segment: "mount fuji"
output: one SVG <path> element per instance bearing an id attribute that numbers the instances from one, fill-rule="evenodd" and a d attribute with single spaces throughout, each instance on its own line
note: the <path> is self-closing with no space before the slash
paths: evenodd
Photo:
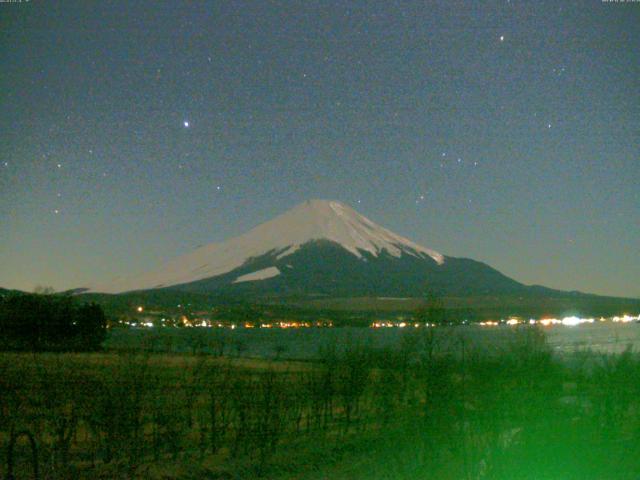
<path id="1" fill-rule="evenodd" d="M 206 245 L 168 262 L 156 270 L 134 276 L 117 279 L 107 284 L 94 286 L 85 291 L 96 293 L 120 293 L 136 291 L 163 290 L 245 296 L 285 296 L 289 295 L 349 297 L 368 296 L 406 297 L 424 295 L 427 291 L 441 295 L 467 296 L 473 295 L 515 294 L 543 287 L 528 287 L 504 275 L 487 265 L 470 259 L 449 257 L 413 242 L 375 223 L 344 204 L 336 201 L 309 200 L 240 236 L 223 242 Z"/>

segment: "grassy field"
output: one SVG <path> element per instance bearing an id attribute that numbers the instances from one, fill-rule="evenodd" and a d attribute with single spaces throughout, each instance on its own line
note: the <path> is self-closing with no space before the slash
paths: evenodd
<path id="1" fill-rule="evenodd" d="M 456 355 L 441 347 L 442 338 L 425 329 L 404 336 L 398 348 L 389 349 L 352 341 L 340 349 L 324 348 L 313 362 L 236 358 L 195 353 L 172 354 L 129 352 L 89 354 L 0 354 L 0 446 L 2 450 L 1 477 L 32 478 L 36 469 L 40 478 L 245 478 L 304 479 L 339 478 L 452 479 L 636 479 L 640 474 L 640 358 L 632 353 L 605 355 L 584 351 L 573 355 L 571 366 L 552 354 L 541 330 L 526 327 L 505 330 L 505 338 L 489 352 L 459 335 Z"/>

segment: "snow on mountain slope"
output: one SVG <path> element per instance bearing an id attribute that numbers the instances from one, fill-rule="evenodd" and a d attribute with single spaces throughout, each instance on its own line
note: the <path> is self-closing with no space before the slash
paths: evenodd
<path id="1" fill-rule="evenodd" d="M 276 267 L 269 267 L 248 274 L 242 275 L 236 278 L 232 283 L 238 283 L 250 281 L 262 280 L 274 277 L 280 274 L 280 270 Z"/>
<path id="2" fill-rule="evenodd" d="M 440 265 L 445 261 L 441 254 L 421 246 L 378 225 L 340 202 L 321 200 L 310 200 L 299 205 L 270 221 L 262 224 L 240 236 L 221 243 L 213 243 L 170 261 L 157 270 L 131 277 L 118 279 L 109 284 L 93 287 L 89 291 L 112 293 L 172 286 L 213 277 L 229 272 L 242 265 L 250 258 L 273 252 L 281 258 L 291 254 L 308 242 L 315 240 L 328 240 L 339 244 L 358 258 L 362 257 L 361 250 L 377 257 L 384 249 L 392 256 L 410 255 L 423 258 L 430 257 Z"/>

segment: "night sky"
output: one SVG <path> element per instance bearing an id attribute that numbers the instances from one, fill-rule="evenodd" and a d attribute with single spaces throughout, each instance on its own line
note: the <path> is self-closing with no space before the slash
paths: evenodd
<path id="1" fill-rule="evenodd" d="M 147 270 L 194 247 L 234 236 L 310 198 L 336 199 L 349 205 L 378 223 L 441 253 L 484 261 L 519 281 L 572 290 L 640 297 L 640 3 L 543 1 L 447 2 L 347 1 L 256 2 L 26 1 L 0 4 L 0 286 L 31 290 L 37 284 L 63 289 L 108 281 L 115 276 Z"/>

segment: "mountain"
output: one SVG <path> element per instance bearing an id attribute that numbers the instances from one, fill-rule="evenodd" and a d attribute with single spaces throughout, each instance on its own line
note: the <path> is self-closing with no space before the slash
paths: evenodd
<path id="1" fill-rule="evenodd" d="M 377 224 L 340 202 L 311 199 L 240 236 L 221 243 L 209 244 L 177 258 L 152 271 L 90 288 L 88 292 L 115 293 L 148 290 L 168 290 L 176 292 L 213 293 L 229 296 L 252 297 L 304 296 L 309 297 L 400 297 L 423 296 L 427 291 L 440 295 L 461 297 L 484 295 L 551 295 L 559 292 L 541 287 L 526 286 L 504 275 L 487 265 L 470 259 L 449 257 L 415 243 Z"/>

